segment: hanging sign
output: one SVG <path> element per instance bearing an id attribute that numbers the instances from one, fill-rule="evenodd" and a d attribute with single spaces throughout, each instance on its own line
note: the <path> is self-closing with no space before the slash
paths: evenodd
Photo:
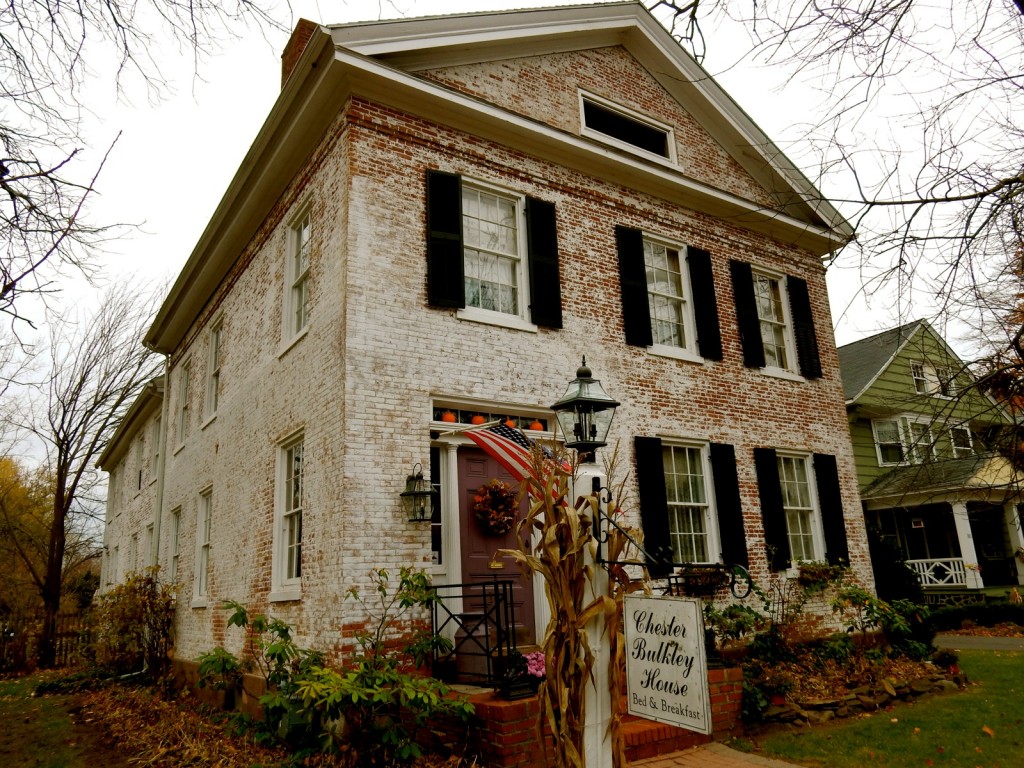
<path id="1" fill-rule="evenodd" d="M 712 726 L 702 606 L 700 599 L 680 597 L 651 597 L 640 595 L 626 595 L 624 599 L 624 617 L 628 710 L 630 714 L 710 735 Z"/>

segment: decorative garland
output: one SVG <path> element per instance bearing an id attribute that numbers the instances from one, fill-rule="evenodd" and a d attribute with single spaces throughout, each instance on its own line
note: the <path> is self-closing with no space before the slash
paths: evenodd
<path id="1" fill-rule="evenodd" d="M 507 484 L 497 479 L 493 479 L 478 488 L 473 500 L 473 512 L 482 530 L 489 535 L 503 535 L 512 529 L 518 517 L 518 500 L 517 493 Z"/>

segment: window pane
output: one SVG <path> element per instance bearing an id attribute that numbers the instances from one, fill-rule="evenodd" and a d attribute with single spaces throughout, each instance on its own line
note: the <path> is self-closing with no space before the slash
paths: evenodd
<path id="1" fill-rule="evenodd" d="M 668 505 L 669 529 L 674 558 L 678 562 L 710 562 L 709 545 L 707 497 L 703 467 L 703 457 L 700 447 L 669 446 L 664 449 L 663 457 Z"/>
<path id="2" fill-rule="evenodd" d="M 782 305 L 780 280 L 763 275 L 753 274 L 755 299 L 760 326 L 766 366 L 784 368 L 788 368 L 788 357 L 786 347 L 786 331 L 784 310 Z"/>
<path id="3" fill-rule="evenodd" d="M 686 340 L 684 324 L 685 300 L 679 252 L 666 246 L 644 241 L 644 252 L 649 298 L 653 343 L 685 348 Z"/>
<path id="4" fill-rule="evenodd" d="M 779 475 L 787 526 L 787 531 L 791 560 L 816 560 L 814 548 L 813 523 L 814 510 L 812 503 L 809 482 L 807 458 L 802 457 L 778 456 Z"/>
<path id="5" fill-rule="evenodd" d="M 465 294 L 467 306 L 516 315 L 520 315 L 520 273 L 521 265 L 517 227 L 517 206 L 514 200 L 480 190 L 463 187 L 463 223 Z"/>

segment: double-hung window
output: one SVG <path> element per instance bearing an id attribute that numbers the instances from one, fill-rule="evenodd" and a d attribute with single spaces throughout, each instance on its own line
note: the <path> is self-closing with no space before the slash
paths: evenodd
<path id="1" fill-rule="evenodd" d="M 524 318 L 529 299 L 526 283 L 519 224 L 522 199 L 464 183 L 462 188 L 465 300 L 467 307 Z"/>
<path id="2" fill-rule="evenodd" d="M 218 320 L 211 329 L 208 341 L 208 359 L 206 385 L 206 418 L 211 420 L 216 414 L 218 409 L 221 367 L 221 355 L 222 323 Z"/>
<path id="3" fill-rule="evenodd" d="M 304 502 L 304 438 L 300 435 L 291 439 L 280 448 L 278 467 L 278 484 L 275 519 L 274 559 L 272 563 L 272 600 L 297 599 L 300 595 L 302 568 L 302 533 Z"/>
<path id="4" fill-rule="evenodd" d="M 647 564 L 652 577 L 659 578 L 671 573 L 676 564 L 717 563 L 748 565 L 745 529 L 737 479 L 735 451 L 731 445 L 725 444 L 669 440 L 653 437 L 638 436 L 634 438 L 641 521 L 644 534 L 644 548 L 651 557 Z"/>
<path id="5" fill-rule="evenodd" d="M 626 342 L 631 345 L 646 346 L 651 353 L 698 361 L 702 359 L 722 360 L 722 347 L 710 253 L 698 248 L 680 246 L 645 235 L 639 230 L 619 225 L 615 230 L 622 301 L 622 315 Z"/>
<path id="6" fill-rule="evenodd" d="M 170 551 L 169 580 L 171 584 L 175 583 L 179 575 L 180 541 L 181 508 L 179 507 L 171 511 L 170 522 Z"/>
<path id="7" fill-rule="evenodd" d="M 872 424 L 879 466 L 892 466 L 903 462 L 920 463 L 931 460 L 935 454 L 934 437 L 930 422 L 926 419 L 911 415 L 893 418 L 873 420 Z"/>
<path id="8" fill-rule="evenodd" d="M 965 426 L 955 426 L 950 429 L 949 433 L 952 457 L 957 458 L 962 458 L 969 457 L 974 455 L 974 450 L 971 433 L 969 428 Z"/>
<path id="9" fill-rule="evenodd" d="M 295 339 L 308 325 L 311 239 L 311 211 L 307 207 L 292 221 L 288 231 L 285 300 L 285 342 Z"/>
<path id="10" fill-rule="evenodd" d="M 945 365 L 936 365 L 929 361 L 910 361 L 910 371 L 915 391 L 918 394 L 949 398 L 956 396 L 957 392 L 955 377 L 952 367 Z"/>
<path id="11" fill-rule="evenodd" d="M 834 456 L 826 454 L 810 454 L 755 447 L 754 454 L 758 483 L 765 543 L 771 569 L 777 572 L 799 562 L 826 560 L 831 563 L 848 562 L 849 556 L 837 463 Z"/>
<path id="12" fill-rule="evenodd" d="M 705 563 L 718 559 L 712 557 L 712 525 L 703 449 L 697 446 L 667 445 L 663 449 L 663 453 L 670 540 L 674 561 L 686 563 Z"/>
<path id="13" fill-rule="evenodd" d="M 205 606 L 209 590 L 209 575 L 211 548 L 212 520 L 212 489 L 208 489 L 199 494 L 197 521 L 197 538 L 196 565 L 194 583 L 193 606 L 197 607 Z"/>
<path id="14" fill-rule="evenodd" d="M 560 276 L 554 204 L 480 182 L 471 182 L 458 175 L 436 171 L 427 171 L 427 278 L 428 302 L 431 306 L 458 309 L 458 318 L 525 330 L 534 330 L 538 327 L 562 328 Z"/>
<path id="15" fill-rule="evenodd" d="M 729 263 L 744 361 L 747 367 L 760 368 L 768 372 L 798 373 L 805 378 L 817 378 L 822 376 L 822 372 L 811 303 L 807 282 L 797 276 L 777 274 L 765 269 L 757 268 L 746 262 L 734 260 Z"/>
<path id="16" fill-rule="evenodd" d="M 818 559 L 820 548 L 816 546 L 816 509 L 812 496 L 808 470 L 808 459 L 804 456 L 792 456 L 779 454 L 777 458 L 779 478 L 785 515 L 790 554 L 792 559 L 798 561 L 811 561 Z"/>

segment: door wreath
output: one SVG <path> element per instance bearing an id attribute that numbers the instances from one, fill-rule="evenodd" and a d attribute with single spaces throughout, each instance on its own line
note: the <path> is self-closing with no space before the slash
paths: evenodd
<path id="1" fill-rule="evenodd" d="M 478 488 L 473 500 L 473 511 L 480 527 L 487 535 L 503 535 L 513 528 L 518 516 L 518 495 L 509 485 L 498 479 L 492 479 Z"/>

